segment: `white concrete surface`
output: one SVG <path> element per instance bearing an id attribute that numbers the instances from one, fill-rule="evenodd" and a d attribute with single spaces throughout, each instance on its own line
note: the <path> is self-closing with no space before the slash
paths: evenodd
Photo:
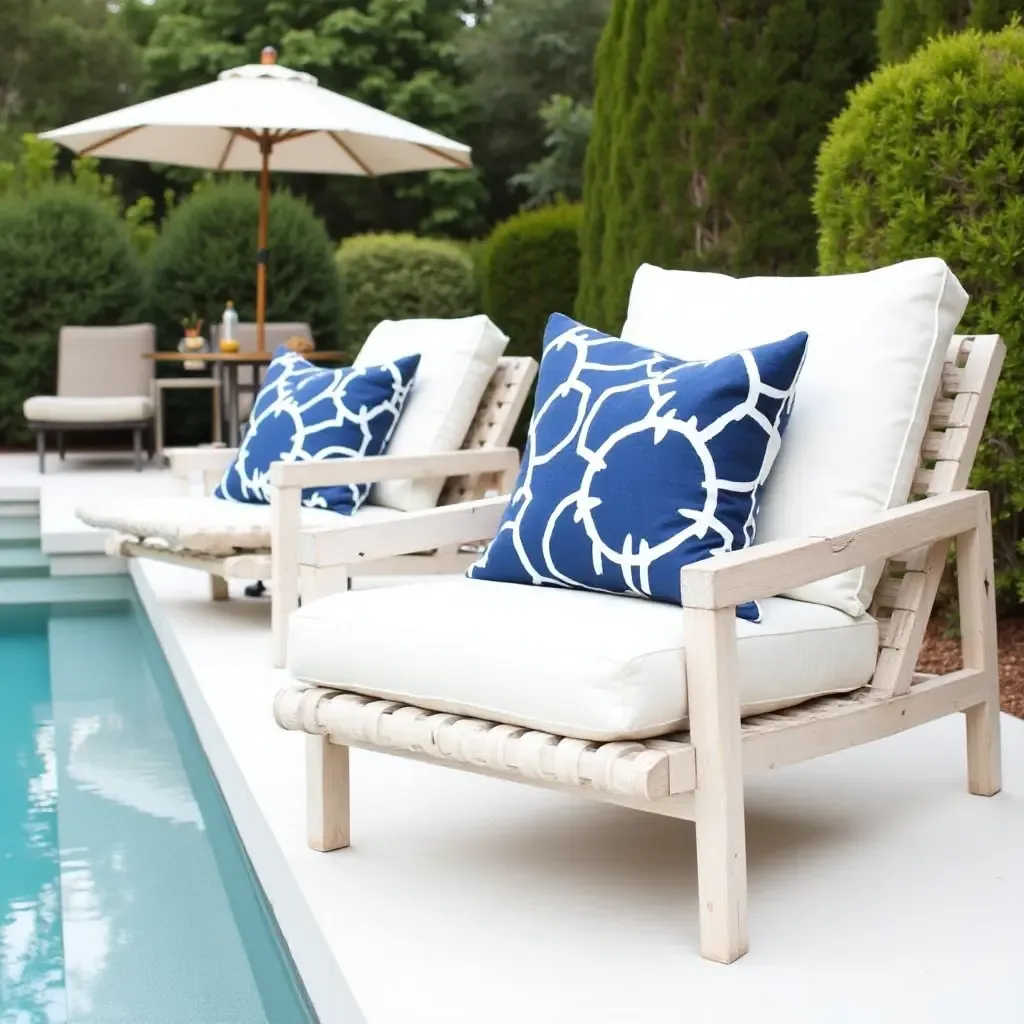
<path id="1" fill-rule="evenodd" d="M 107 559 L 104 553 L 104 532 L 85 525 L 75 517 L 75 506 L 90 500 L 116 501 L 120 497 L 136 497 L 140 495 L 169 496 L 178 493 L 176 481 L 167 469 L 154 463 L 146 464 L 141 474 L 132 470 L 130 454 L 108 453 L 92 454 L 73 452 L 62 463 L 54 453 L 47 456 L 47 474 L 39 474 L 37 457 L 33 454 L 0 454 L 0 504 L 9 508 L 25 508 L 25 503 L 36 501 L 39 505 L 43 552 L 50 556 L 53 575 L 79 575 L 124 572 L 126 568 L 122 559 Z"/>
<path id="2" fill-rule="evenodd" d="M 959 715 L 877 744 L 754 779 L 748 790 L 751 953 L 729 968 L 703 962 L 698 955 L 693 830 L 683 823 L 377 754 L 352 751 L 352 848 L 323 856 L 306 849 L 304 831 L 302 737 L 277 731 L 268 710 L 281 679 L 265 668 L 268 635 L 267 606 L 242 600 L 212 606 L 192 573 L 156 563 L 137 563 L 162 636 L 172 640 L 217 731 L 218 760 L 233 764 L 258 812 L 261 842 L 273 843 L 274 878 L 265 880 L 275 904 L 316 923 L 369 1024 L 400 1022 L 624 1022 L 652 1013 L 670 1021 L 876 1022 L 1014 1020 L 1019 1006 L 1019 975 L 1024 940 L 1024 723 L 1004 717 L 1006 790 L 994 799 L 971 797 L 965 791 L 964 726 Z"/>
<path id="3" fill-rule="evenodd" d="M 283 679 L 268 668 L 269 606 L 266 601 L 209 602 L 205 576 L 163 564 L 139 561 L 131 569 L 252 859 L 324 1023 L 447 1024 L 629 1024 L 655 1014 L 659 1021 L 702 1024 L 756 1021 L 784 1024 L 951 1024 L 1021 1020 L 1020 971 L 1024 956 L 1024 722 L 1003 716 L 1005 791 L 989 800 L 965 792 L 964 723 L 958 715 L 885 741 L 752 779 L 747 796 L 751 952 L 728 968 L 699 958 L 692 825 L 382 755 L 353 750 L 352 848 L 323 856 L 305 847 L 302 737 L 276 729 L 269 705 Z"/>

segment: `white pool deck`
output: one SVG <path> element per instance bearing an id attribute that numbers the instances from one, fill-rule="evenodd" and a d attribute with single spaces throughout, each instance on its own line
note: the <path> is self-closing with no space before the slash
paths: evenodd
<path id="1" fill-rule="evenodd" d="M 878 743 L 754 778 L 747 788 L 751 952 L 730 967 L 707 963 L 698 956 L 693 830 L 690 824 L 372 753 L 352 751 L 352 848 L 324 856 L 305 847 L 302 738 L 276 728 L 270 704 L 283 678 L 269 669 L 269 604 L 244 598 L 213 604 L 205 575 L 157 563 L 134 562 L 129 565 L 239 828 L 323 1024 L 514 1024 L 626 1024 L 646 1018 L 691 1024 L 756 1021 L 792 1024 L 950 1024 L 1023 1020 L 1020 977 L 1024 967 L 1024 723 L 1004 715 L 1004 792 L 988 800 L 965 792 L 964 727 L 959 715 Z M 124 569 L 123 563 L 102 561 L 103 537 L 74 519 L 74 504 L 88 498 L 175 492 L 168 473 L 151 469 L 135 475 L 123 458 L 51 460 L 51 473 L 38 477 L 33 456 L 0 456 L 0 512 L 40 501 L 43 546 L 66 575 Z"/>

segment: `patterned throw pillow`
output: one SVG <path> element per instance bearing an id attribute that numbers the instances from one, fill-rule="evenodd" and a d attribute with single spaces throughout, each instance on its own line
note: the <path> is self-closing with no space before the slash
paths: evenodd
<path id="1" fill-rule="evenodd" d="M 213 494 L 219 498 L 257 504 L 269 503 L 269 466 L 276 461 L 298 462 L 380 455 L 385 451 L 413 382 L 420 356 L 408 356 L 384 365 L 337 369 L 318 368 L 295 352 L 280 345 L 274 356 L 250 415 L 248 427 L 237 456 Z M 351 514 L 365 502 L 370 486 L 359 484 L 303 489 L 303 505 Z"/>
<path id="2" fill-rule="evenodd" d="M 600 333 L 557 313 L 548 320 L 527 448 L 516 486 L 495 538 L 467 574 L 477 579 L 566 587 L 642 596 L 677 604 L 681 602 L 680 571 L 684 565 L 721 553 L 745 548 L 753 542 L 759 495 L 782 443 L 806 346 L 806 333 L 706 362 L 684 362 Z M 739 607 L 738 615 L 757 622 L 761 614 L 755 602 Z"/>

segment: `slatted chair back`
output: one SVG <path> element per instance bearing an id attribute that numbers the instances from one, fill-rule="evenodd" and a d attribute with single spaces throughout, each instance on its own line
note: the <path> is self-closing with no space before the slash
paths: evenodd
<path id="1" fill-rule="evenodd" d="M 911 500 L 966 489 L 1004 357 L 1004 345 L 997 335 L 954 336 L 950 343 L 940 385 L 934 401 L 911 492 Z M 911 687 L 915 664 L 948 556 L 948 542 L 912 551 L 887 562 L 870 609 L 878 621 L 880 650 L 873 687 L 886 693 L 905 693 Z"/>
<path id="2" fill-rule="evenodd" d="M 537 372 L 537 362 L 529 357 L 502 357 L 485 391 L 462 446 L 469 450 L 507 445 L 526 401 Z M 447 480 L 439 499 L 439 505 L 452 504 L 484 497 L 489 491 L 501 488 L 501 481 L 492 473 L 473 476 L 452 477 Z"/>

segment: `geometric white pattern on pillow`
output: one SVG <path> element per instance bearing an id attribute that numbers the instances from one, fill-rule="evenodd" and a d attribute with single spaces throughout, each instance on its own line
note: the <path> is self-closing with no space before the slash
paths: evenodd
<path id="1" fill-rule="evenodd" d="M 270 468 L 274 461 L 303 462 L 381 455 L 385 450 L 412 384 L 419 358 L 414 355 L 380 366 L 323 370 L 282 345 L 276 352 L 251 413 L 248 428 L 233 464 L 229 467 L 215 493 L 216 498 L 264 504 L 270 502 Z M 303 489 L 302 505 L 349 514 L 361 505 L 369 492 L 369 484 L 349 484 Z"/>
<path id="2" fill-rule="evenodd" d="M 469 572 L 476 579 L 625 593 L 679 604 L 681 566 L 720 553 L 743 549 L 753 541 L 759 494 L 781 447 L 808 338 L 803 334 L 709 362 L 684 363 L 586 327 L 559 313 L 548 321 L 527 448 L 513 494 L 494 540 Z M 739 616 L 757 620 L 757 606 L 751 602 L 738 608 Z"/>

